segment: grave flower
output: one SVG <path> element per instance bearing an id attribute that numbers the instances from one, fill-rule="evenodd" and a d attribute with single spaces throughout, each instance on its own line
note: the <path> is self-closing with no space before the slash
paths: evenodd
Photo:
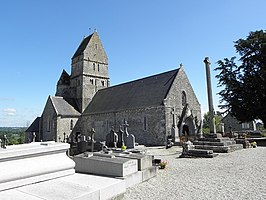
<path id="1" fill-rule="evenodd" d="M 164 169 L 168 163 L 167 161 L 161 161 L 159 164 L 159 168 L 162 169 Z"/>
<path id="2" fill-rule="evenodd" d="M 250 143 L 251 145 L 251 147 L 256 148 L 257 147 L 257 143 L 254 141 Z"/>
<path id="3" fill-rule="evenodd" d="M 121 150 L 126 150 L 127 146 L 123 145 L 121 146 Z"/>

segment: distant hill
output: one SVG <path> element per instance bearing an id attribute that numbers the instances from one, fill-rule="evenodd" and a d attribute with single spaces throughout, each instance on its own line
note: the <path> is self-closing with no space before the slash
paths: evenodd
<path id="1" fill-rule="evenodd" d="M 9 144 L 20 144 L 24 142 L 25 138 L 25 132 L 27 128 L 28 127 L 0 127 L 0 137 L 2 140 L 3 135 L 6 135 L 9 141 Z"/>

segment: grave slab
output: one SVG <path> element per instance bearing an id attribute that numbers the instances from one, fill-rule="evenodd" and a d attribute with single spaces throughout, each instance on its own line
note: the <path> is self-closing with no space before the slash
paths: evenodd
<path id="1" fill-rule="evenodd" d="M 84 200 L 96 200 L 94 199 L 103 200 L 119 197 L 122 199 L 124 193 L 126 192 L 125 181 L 113 178 L 104 177 L 92 175 L 75 173 L 75 174 L 55 179 L 33 184 L 20 187 L 3 191 L 0 192 L 0 199 L 7 200 L 63 200 L 67 199 Z"/>
<path id="2" fill-rule="evenodd" d="M 122 153 L 113 153 L 111 154 L 116 156 L 116 157 L 132 159 L 136 159 L 138 162 L 138 170 L 141 171 L 148 168 L 152 166 L 152 156 L 148 155 L 141 154 L 135 153 L 128 154 Z"/>
<path id="3" fill-rule="evenodd" d="M 68 156 L 67 158 L 66 152 L 69 148 L 69 144 L 64 143 L 46 142 L 34 142 L 34 143 L 18 145 L 9 146 L 5 149 L 0 149 L 0 171 L 3 172 L 0 177 L 0 191 L 37 182 L 43 181 L 48 179 L 52 179 L 67 175 L 74 174 L 74 169 L 75 163 Z"/>
<path id="4" fill-rule="evenodd" d="M 116 177 L 118 176 L 123 177 L 136 172 L 138 169 L 137 160 L 125 158 L 119 158 L 113 157 L 115 158 L 102 157 L 98 156 L 84 157 L 83 155 L 79 155 L 74 157 L 74 160 L 76 164 L 75 168 L 76 172 L 77 172 L 102 175 Z"/>

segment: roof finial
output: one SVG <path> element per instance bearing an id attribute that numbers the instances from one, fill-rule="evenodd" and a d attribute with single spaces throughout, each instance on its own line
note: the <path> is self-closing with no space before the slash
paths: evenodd
<path id="1" fill-rule="evenodd" d="M 94 32 L 97 32 L 97 30 L 98 29 L 94 28 Z"/>
<path id="2" fill-rule="evenodd" d="M 181 68 L 183 68 L 183 64 L 181 62 L 180 67 Z"/>

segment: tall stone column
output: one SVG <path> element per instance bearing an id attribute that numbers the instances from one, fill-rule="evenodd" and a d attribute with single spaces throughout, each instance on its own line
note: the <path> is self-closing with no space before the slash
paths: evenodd
<path id="1" fill-rule="evenodd" d="M 209 57 L 206 57 L 204 60 L 204 61 L 206 68 L 206 73 L 207 85 L 208 101 L 209 110 L 210 120 L 210 133 L 212 134 L 216 134 L 215 122 L 214 113 L 213 101 L 212 94 L 211 82 L 210 73 L 210 64 L 211 64 L 209 60 Z"/>

